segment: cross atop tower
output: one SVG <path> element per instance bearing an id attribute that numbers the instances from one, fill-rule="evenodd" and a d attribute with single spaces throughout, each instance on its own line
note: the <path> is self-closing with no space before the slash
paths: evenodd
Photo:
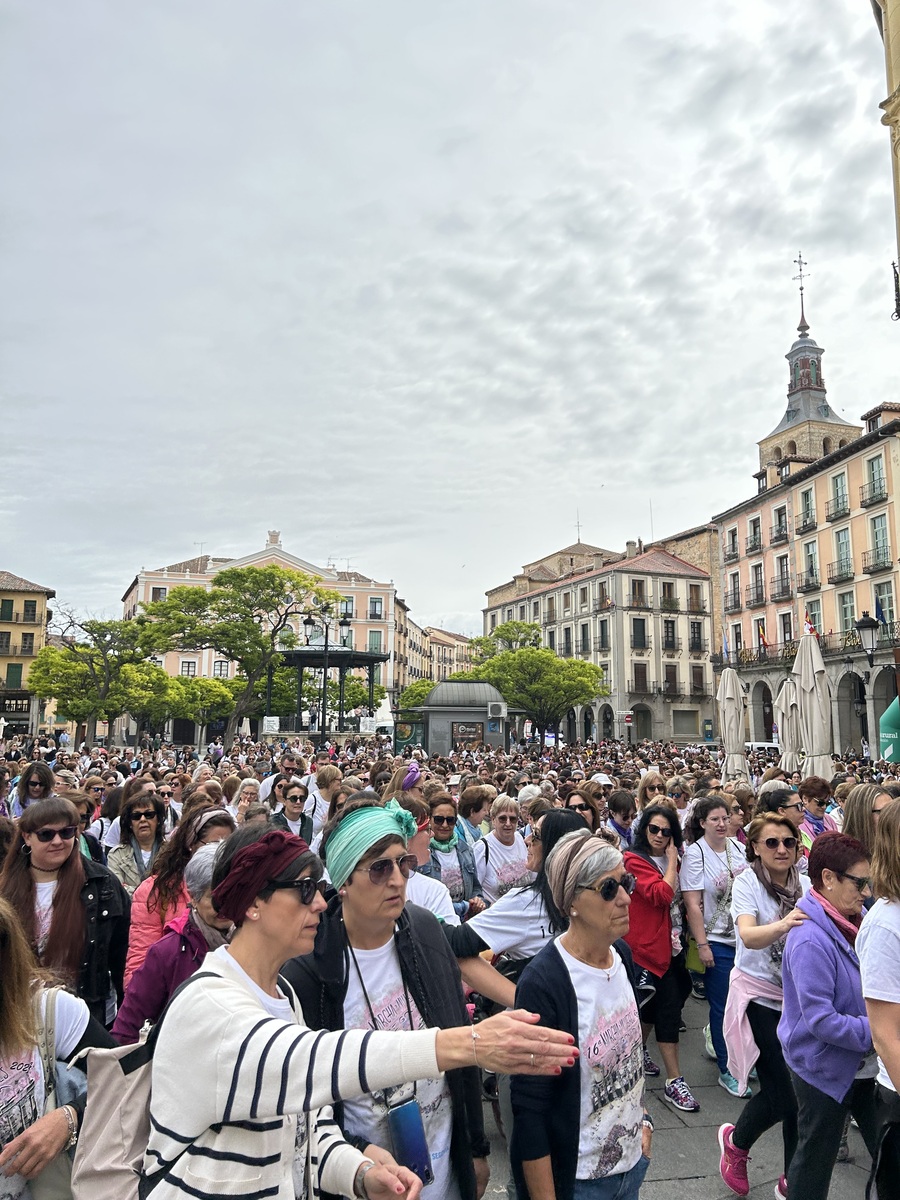
<path id="1" fill-rule="evenodd" d="M 804 304 L 804 280 L 810 276 L 803 269 L 809 264 L 802 257 L 802 253 L 798 251 L 798 258 L 792 262 L 798 267 L 799 274 L 793 277 L 793 281 L 799 281 L 799 290 L 801 302 L 801 320 L 797 331 L 804 335 L 808 332 L 809 327 L 805 317 Z"/>
<path id="2" fill-rule="evenodd" d="M 581 529 L 580 514 L 579 510 L 576 510 L 576 520 L 577 540 L 580 544 L 581 538 Z"/>

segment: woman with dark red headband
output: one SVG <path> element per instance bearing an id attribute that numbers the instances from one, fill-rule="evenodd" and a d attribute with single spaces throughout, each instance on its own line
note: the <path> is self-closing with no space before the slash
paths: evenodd
<path id="1" fill-rule="evenodd" d="M 523 1012 L 504 1014 L 477 1026 L 385 1032 L 368 1030 L 310 1031 L 303 1023 L 289 984 L 278 976 L 287 959 L 312 952 L 321 913 L 325 910 L 321 863 L 302 840 L 289 833 L 245 826 L 225 842 L 213 878 L 213 902 L 219 914 L 237 926 L 232 943 L 207 955 L 202 969 L 173 1001 L 160 1028 L 152 1067 L 151 1134 L 144 1167 L 154 1200 L 246 1194 L 316 1196 L 322 1191 L 377 1200 L 418 1196 L 420 1181 L 383 1149 L 367 1145 L 364 1152 L 345 1142 L 329 1105 L 419 1079 L 432 1079 L 449 1069 L 478 1065 L 496 1070 L 554 1074 L 575 1061 L 572 1036 L 534 1025 L 538 1018 Z M 198 1036 L 212 1052 L 198 1055 Z"/>

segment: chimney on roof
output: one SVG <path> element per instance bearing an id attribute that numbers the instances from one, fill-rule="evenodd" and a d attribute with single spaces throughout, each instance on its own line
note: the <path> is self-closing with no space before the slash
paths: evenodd
<path id="1" fill-rule="evenodd" d="M 637 551 L 637 543 L 633 540 L 628 540 L 626 543 L 626 551 L 625 558 L 632 558 L 636 557 Z"/>
<path id="2" fill-rule="evenodd" d="M 268 533 L 267 544 L 266 542 L 267 548 L 274 547 L 281 548 L 281 538 L 280 531 L 276 530 L 269 530 Z"/>
<path id="3" fill-rule="evenodd" d="M 638 554 L 642 554 L 644 550 L 642 538 L 638 538 Z"/>

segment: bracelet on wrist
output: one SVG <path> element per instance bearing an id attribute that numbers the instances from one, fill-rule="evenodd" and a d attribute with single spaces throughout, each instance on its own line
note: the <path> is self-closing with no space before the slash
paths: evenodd
<path id="1" fill-rule="evenodd" d="M 68 1128 L 68 1140 L 64 1148 L 68 1149 L 75 1145 L 77 1140 L 77 1133 L 78 1129 L 74 1107 L 66 1104 L 61 1110 L 65 1116 Z"/>
<path id="2" fill-rule="evenodd" d="M 374 1168 L 376 1164 L 370 1160 L 366 1160 L 359 1167 L 354 1178 L 353 1187 L 354 1195 L 361 1200 L 366 1200 L 367 1194 L 365 1190 L 364 1181 L 366 1176 L 370 1170 Z"/>

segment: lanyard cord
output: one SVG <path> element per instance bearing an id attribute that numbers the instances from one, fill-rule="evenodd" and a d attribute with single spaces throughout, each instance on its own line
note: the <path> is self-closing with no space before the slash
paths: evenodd
<path id="1" fill-rule="evenodd" d="M 373 1031 L 378 1031 L 379 1027 L 353 947 L 347 937 L 347 947 L 358 977 L 360 985 L 370 1017 Z M 398 962 L 408 1016 L 410 1032 L 414 1029 L 409 992 L 404 978 L 398 952 Z M 384 1088 L 385 1101 L 389 1106 L 389 1097 L 403 1085 Z M 413 1097 L 416 1097 L 416 1081 L 413 1081 Z"/>

